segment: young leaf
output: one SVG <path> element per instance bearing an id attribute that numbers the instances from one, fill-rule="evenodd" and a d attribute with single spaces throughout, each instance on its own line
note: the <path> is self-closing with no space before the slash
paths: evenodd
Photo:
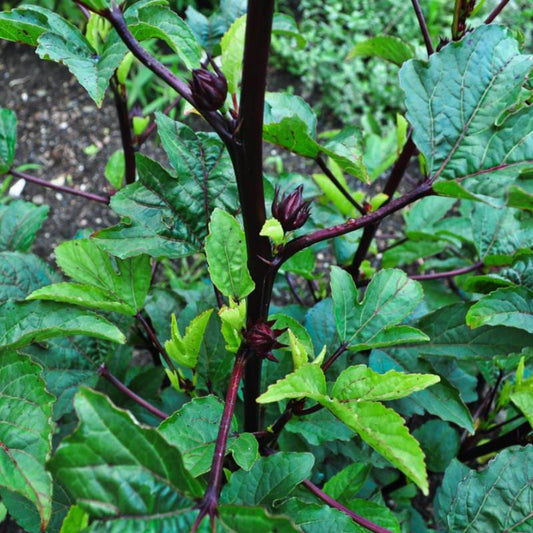
<path id="1" fill-rule="evenodd" d="M 442 486 L 438 494 L 438 515 L 450 533 L 457 533 L 469 530 L 474 531 L 528 531 L 532 516 L 531 499 L 531 485 L 533 477 L 533 445 L 522 447 L 512 447 L 500 452 L 481 473 L 464 468 L 460 476 L 454 475 L 458 468 L 453 464 L 447 469 Z M 450 475 L 454 478 L 448 482 Z"/>
<path id="2" fill-rule="evenodd" d="M 365 365 L 355 365 L 344 370 L 337 379 L 331 393 L 332 397 L 339 400 L 387 401 L 398 399 L 424 389 L 440 381 L 440 376 L 424 374 L 407 374 L 393 370 L 390 370 L 384 374 L 380 374 L 373 371 Z"/>
<path id="3" fill-rule="evenodd" d="M 333 267 L 331 275 L 331 285 L 337 329 L 342 342 L 346 343 L 351 350 L 356 350 L 402 343 L 422 342 L 428 340 L 427 336 L 417 329 L 407 326 L 396 325 L 411 313 L 423 296 L 421 285 L 417 282 L 410 280 L 404 272 L 397 270 L 383 270 L 374 276 L 367 289 L 363 301 L 358 302 L 358 293 L 352 278 L 347 272 L 338 267 Z"/>
<path id="4" fill-rule="evenodd" d="M 107 163 L 105 170 L 105 176 L 114 189 L 118 190 L 122 188 L 124 181 L 125 171 L 125 167 L 124 150 L 117 150 L 112 154 Z"/>
<path id="5" fill-rule="evenodd" d="M 61 283 L 44 287 L 31 294 L 28 299 L 41 299 L 52 300 L 130 315 L 134 315 L 142 309 L 151 283 L 151 269 L 149 256 L 145 255 L 123 260 L 109 257 L 92 239 L 78 239 L 64 242 L 55 249 L 56 260 L 61 269 L 75 281 L 80 283 Z"/>
<path id="6" fill-rule="evenodd" d="M 261 230 L 260 235 L 263 236 L 268 237 L 272 240 L 273 244 L 278 245 L 284 242 L 284 232 L 283 228 L 281 224 L 276 218 L 271 218 L 266 220 Z"/>
<path id="7" fill-rule="evenodd" d="M 424 494 L 428 494 L 428 482 L 423 453 L 417 441 L 410 434 L 404 424 L 403 418 L 394 411 L 377 402 L 355 401 L 342 401 L 334 399 L 327 402 L 327 408 L 336 416 L 349 427 L 358 433 L 360 437 L 419 486 Z"/>
<path id="8" fill-rule="evenodd" d="M 241 433 L 233 442 L 228 445 L 228 451 L 232 453 L 233 458 L 239 467 L 246 471 L 249 471 L 255 463 L 255 462 L 259 457 L 259 446 L 256 437 L 250 433 Z"/>
<path id="9" fill-rule="evenodd" d="M 15 113 L 8 109 L 0 108 L 0 176 L 10 170 L 14 158 L 15 150 L 17 129 L 17 121 Z"/>
<path id="10" fill-rule="evenodd" d="M 198 361 L 198 357 L 200 348 L 209 319 L 213 310 L 209 309 L 193 319 L 186 329 L 183 337 L 181 337 L 174 313 L 172 315 L 171 340 L 165 342 L 165 348 L 169 356 L 178 363 L 190 368 L 195 368 Z"/>
<path id="11" fill-rule="evenodd" d="M 36 234 L 48 216 L 49 206 L 37 206 L 29 202 L 19 201 L 14 201 L 7 204 L 0 205 L 0 251 L 18 251 L 25 252 L 29 250 L 35 239 Z"/>
<path id="12" fill-rule="evenodd" d="M 61 277 L 52 270 L 49 265 L 34 254 L 26 254 L 18 252 L 0 252 L 0 304 L 10 299 L 15 300 L 23 300 L 34 290 L 52 283 L 60 281 Z"/>
<path id="13" fill-rule="evenodd" d="M 202 489 L 198 482 L 194 480 L 185 468 L 179 451 L 165 440 L 156 429 L 143 427 L 127 412 L 116 408 L 106 396 L 89 389 L 82 389 L 75 397 L 75 407 L 80 423 L 76 431 L 63 440 L 51 462 L 51 468 L 55 477 L 62 483 L 76 500 L 78 505 L 93 518 L 115 519 L 128 514 L 130 518 L 141 518 L 148 514 L 174 514 L 192 504 L 190 498 L 202 496 Z M 79 483 L 81 470 L 83 474 L 83 483 Z M 133 492 L 137 497 L 131 498 Z"/>
<path id="14" fill-rule="evenodd" d="M 90 312 L 49 302 L 13 302 L 9 301 L 0 305 L 0 351 L 10 348 L 15 349 L 35 342 L 39 342 L 50 338 L 82 334 L 116 342 L 121 344 L 125 342 L 125 337 L 119 329 L 102 317 Z"/>
<path id="15" fill-rule="evenodd" d="M 406 61 L 413 57 L 413 51 L 410 45 L 398 38 L 393 36 L 378 36 L 373 38 L 357 43 L 348 55 L 348 59 L 355 57 L 378 57 L 400 66 Z"/>
<path id="16" fill-rule="evenodd" d="M 504 200 L 509 186 L 523 169 L 530 168 L 533 151 L 533 137 L 529 133 L 533 128 L 533 108 L 524 106 L 509 115 L 501 124 L 497 124 L 499 116 L 517 103 L 525 80 L 533 65 L 533 56 L 520 54 L 518 43 L 504 27 L 496 25 L 481 25 L 458 42 L 451 43 L 429 58 L 429 63 L 414 59 L 403 66 L 400 73 L 400 83 L 406 94 L 407 117 L 414 129 L 412 137 L 426 159 L 430 176 L 439 180 L 434 186 L 435 191 L 454 196 L 493 196 Z"/>
<path id="17" fill-rule="evenodd" d="M 470 308 L 466 316 L 466 322 L 472 328 L 477 328 L 483 325 L 502 326 L 512 327 L 522 329 L 533 334 L 533 291 L 523 287 L 511 287 L 499 289 L 483 297 L 475 304 Z"/>
<path id="18" fill-rule="evenodd" d="M 238 503 L 246 505 L 256 505 L 269 506 L 276 500 L 289 495 L 296 486 L 310 476 L 314 461 L 313 455 L 309 453 L 293 453 L 281 452 L 268 457 L 261 457 L 254 465 L 249 473 L 242 470 L 234 473 L 229 482 L 224 488 L 221 495 L 221 503 Z"/>
<path id="19" fill-rule="evenodd" d="M 308 364 L 302 366 L 290 374 L 268 387 L 267 391 L 257 398 L 257 403 L 269 403 L 291 398 L 294 399 L 307 397 L 320 401 L 325 399 L 326 392 L 326 383 L 324 373 L 318 365 Z"/>
<path id="20" fill-rule="evenodd" d="M 227 80 L 229 93 L 232 94 L 238 90 L 241 76 L 244 46 L 244 41 L 246 25 L 246 15 L 236 19 L 222 38 L 220 44 L 222 53 L 221 58 L 222 63 L 221 68 Z"/>
<path id="21" fill-rule="evenodd" d="M 44 531 L 51 517 L 52 505 L 52 479 L 44 466 L 51 453 L 51 442 L 53 427 L 51 414 L 54 398 L 46 390 L 44 382 L 40 376 L 41 368 L 26 357 L 12 352 L 6 352 L 1 354 L 0 361 L 0 492 L 4 504 L 20 525 L 27 530 Z M 25 506 L 25 512 L 20 512 L 20 506 Z"/>
<path id="22" fill-rule="evenodd" d="M 218 432 L 218 428 L 222 415 L 224 404 L 214 396 L 210 395 L 202 398 L 197 398 L 186 404 L 159 425 L 159 432 L 168 442 L 179 449 L 182 455 L 184 465 L 194 478 L 210 470 Z M 231 426 L 231 433 L 237 432 L 238 426 L 234 417 Z M 233 446 L 236 437 L 230 436 L 228 446 Z"/>
<path id="23" fill-rule="evenodd" d="M 240 300 L 249 294 L 254 289 L 255 285 L 248 270 L 246 243 L 244 233 L 236 219 L 229 214 L 217 208 L 213 213 L 209 225 L 210 233 L 206 239 L 205 250 L 210 274 L 212 282 L 223 294 L 236 300 Z"/>

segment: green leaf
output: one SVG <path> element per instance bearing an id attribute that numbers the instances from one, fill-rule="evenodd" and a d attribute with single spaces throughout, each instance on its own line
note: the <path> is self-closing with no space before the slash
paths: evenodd
<path id="1" fill-rule="evenodd" d="M 377 402 L 355 401 L 340 401 L 335 399 L 327 402 L 327 408 L 344 423 L 359 434 L 362 439 L 418 485 L 424 494 L 428 494 L 428 486 L 427 475 L 424 460 L 424 455 L 418 443 L 405 427 L 403 418 L 394 411 Z"/>
<path id="2" fill-rule="evenodd" d="M 113 0 L 83 0 L 86 7 L 97 12 L 100 12 L 112 9 L 114 2 Z M 119 0 L 118 5 L 124 3 Z"/>
<path id="3" fill-rule="evenodd" d="M 34 254 L 5 251 L 7 252 L 0 252 L 0 304 L 10 299 L 15 300 L 23 300 L 34 290 L 52 283 L 60 281 L 60 276 L 53 271 L 46 263 Z"/>
<path id="4" fill-rule="evenodd" d="M 184 465 L 193 477 L 197 477 L 210 469 L 224 405 L 222 401 L 212 395 L 201 398 L 197 398 L 186 404 L 159 425 L 159 432 L 168 442 L 180 450 Z M 235 433 L 238 429 L 236 419 L 232 418 L 230 433 Z M 232 435 L 228 442 L 228 447 L 232 447 L 236 439 Z"/>
<path id="5" fill-rule="evenodd" d="M 52 503 L 52 479 L 44 466 L 51 453 L 51 442 L 53 427 L 51 413 L 54 398 L 46 390 L 44 382 L 40 376 L 41 368 L 26 357 L 12 352 L 6 352 L 1 355 L 0 361 L 0 495 L 8 510 L 23 527 L 31 525 L 30 531 L 44 531 L 51 517 Z M 25 514 L 17 512 L 19 505 L 11 506 L 17 499 L 19 504 L 25 503 L 27 510 Z"/>
<path id="6" fill-rule="evenodd" d="M 406 61 L 412 58 L 414 54 L 412 48 L 406 43 L 397 37 L 391 36 L 379 36 L 357 43 L 348 55 L 348 59 L 355 57 L 378 57 L 400 66 Z"/>
<path id="7" fill-rule="evenodd" d="M 124 150 L 117 150 L 112 154 L 107 163 L 105 170 L 105 176 L 114 189 L 118 190 L 122 188 L 124 180 L 125 174 L 125 167 Z"/>
<path id="8" fill-rule="evenodd" d="M 60 533 L 79 533 L 89 526 L 89 515 L 78 506 L 75 505 L 70 507 L 69 511 L 62 524 L 61 528 Z"/>
<path id="9" fill-rule="evenodd" d="M 206 239 L 205 250 L 210 274 L 212 282 L 223 294 L 236 300 L 243 298 L 253 291 L 255 285 L 248 270 L 247 261 L 247 255 L 245 235 L 238 222 L 233 216 L 217 208 L 213 213 L 209 225 L 210 233 Z"/>
<path id="10" fill-rule="evenodd" d="M 474 433 L 474 424 L 469 410 L 462 399 L 459 391 L 442 376 L 440 376 L 440 381 L 427 389 L 414 393 L 402 401 L 415 405 L 421 413 L 426 411 L 445 420 L 452 422 L 464 428 L 471 433 Z M 391 349 L 386 352 L 378 350 L 373 350 L 370 355 L 369 364 L 371 368 L 383 374 L 391 369 L 407 372 L 418 372 L 431 373 L 435 371 L 431 365 L 426 361 L 419 359 L 415 350 L 399 349 Z"/>
<path id="11" fill-rule="evenodd" d="M 519 44 L 504 27 L 496 25 L 481 25 L 458 42 L 450 44 L 429 58 L 429 62 L 411 60 L 403 66 L 400 73 L 400 83 L 406 94 L 407 117 L 413 128 L 413 139 L 426 159 L 430 176 L 440 179 L 434 186 L 435 191 L 454 196 L 496 197 L 505 200 L 510 183 L 524 170 L 532 167 L 533 141 L 533 109 L 529 106 L 522 106 L 498 124 L 499 117 L 504 111 L 509 110 L 519 101 L 524 82 L 533 65 L 533 56 L 520 55 Z M 462 180 L 449 185 L 451 180 Z"/>
<path id="12" fill-rule="evenodd" d="M 446 243 L 442 241 L 433 242 L 421 241 L 408 241 L 385 251 L 382 258 L 382 268 L 390 268 L 404 265 L 408 265 L 419 259 L 433 256 L 443 251 L 446 247 Z"/>
<path id="13" fill-rule="evenodd" d="M 171 340 L 165 342 L 165 349 L 170 357 L 180 364 L 194 369 L 197 365 L 200 348 L 208 322 L 213 310 L 209 309 L 194 318 L 186 329 L 183 337 L 181 337 L 174 313 L 172 315 Z"/>
<path id="14" fill-rule="evenodd" d="M 523 380 L 518 377 L 519 372 L 517 370 L 517 380 L 510 395 L 510 399 L 522 413 L 526 418 L 533 428 L 533 377 Z M 523 373 L 523 358 L 519 367 Z"/>
<path id="15" fill-rule="evenodd" d="M 134 315 L 142 309 L 151 283 L 151 268 L 149 256 L 143 255 L 124 260 L 110 257 L 91 239 L 78 239 L 64 242 L 55 249 L 56 260 L 62 271 L 78 283 L 60 283 L 44 287 L 35 291 L 27 298 L 51 300 L 130 315 Z"/>
<path id="16" fill-rule="evenodd" d="M 325 145 L 320 145 L 317 141 L 316 126 L 317 120 L 316 116 L 308 104 L 300 97 L 286 93 L 267 93 L 265 105 L 263 136 L 265 140 L 304 157 L 314 159 L 323 154 L 332 158 L 342 169 L 362 181 L 368 181 L 368 175 L 362 161 L 362 155 L 359 145 L 359 140 L 353 129 L 346 130 L 332 139 Z"/>
<path id="17" fill-rule="evenodd" d="M 255 462 L 259 457 L 259 446 L 256 437 L 250 433 L 241 433 L 228 447 L 228 451 L 232 453 L 234 459 L 237 465 L 245 471 L 249 471 L 255 463 Z"/>
<path id="18" fill-rule="evenodd" d="M 437 420 L 429 420 L 417 429 L 413 431 L 413 435 L 419 442 L 426 456 L 428 469 L 433 472 L 444 472 L 452 459 L 454 459 L 459 451 L 460 445 L 459 433 L 447 423 Z"/>
<path id="19" fill-rule="evenodd" d="M 411 209 L 405 214 L 406 224 L 405 231 L 408 238 L 415 240 L 429 240 L 434 241 L 443 238 L 439 233 L 439 226 L 436 224 L 443 219 L 456 202 L 455 199 L 440 197 L 428 197 L 417 201 Z M 445 222 L 449 222 L 449 217 Z"/>
<path id="20" fill-rule="evenodd" d="M 360 499 L 354 499 L 347 503 L 347 507 L 353 512 L 370 520 L 374 523 L 384 528 L 392 533 L 401 533 L 401 528 L 397 518 L 391 510 L 383 504 L 383 506 L 373 501 Z M 361 528 L 359 532 L 363 533 L 366 529 Z"/>
<path id="21" fill-rule="evenodd" d="M 127 412 L 116 408 L 106 396 L 89 389 L 83 389 L 76 395 L 75 406 L 80 424 L 75 432 L 63 440 L 51 462 L 52 473 L 76 500 L 77 504 L 93 518 L 113 519 L 127 514 L 131 518 L 141 518 L 150 514 L 176 513 L 191 504 L 189 498 L 200 497 L 202 493 L 201 486 L 190 475 L 185 468 L 179 451 L 165 440 L 156 429 L 143 427 Z M 81 471 L 83 475 L 83 483 L 79 483 Z"/>
<path id="22" fill-rule="evenodd" d="M 399 270 L 383 270 L 374 276 L 367 289 L 363 301 L 358 302 L 358 292 L 351 276 L 345 271 L 338 267 L 333 267 L 331 273 L 331 284 L 337 330 L 342 341 L 348 345 L 350 350 L 358 350 L 401 343 L 422 342 L 428 340 L 427 336 L 417 329 L 407 326 L 396 325 L 409 315 L 421 300 L 423 296 L 421 285 L 417 282 L 409 279 L 405 273 Z"/>
<path id="23" fill-rule="evenodd" d="M 311 248 L 305 248 L 291 257 L 291 258 L 282 265 L 281 270 L 288 271 L 297 274 L 309 280 L 313 279 L 317 276 L 312 275 L 315 268 L 315 255 Z"/>
<path id="24" fill-rule="evenodd" d="M 354 399 L 368 401 L 389 401 L 403 397 L 424 389 L 440 381 L 439 376 L 423 374 L 407 374 L 393 370 L 390 370 L 384 374 L 380 374 L 372 370 L 365 365 L 355 365 L 344 370 L 337 379 L 331 393 L 332 397 L 341 401 Z"/>
<path id="25" fill-rule="evenodd" d="M 246 505 L 258 505 L 267 506 L 272 505 L 274 501 L 288 496 L 297 485 L 309 477 L 314 464 L 314 456 L 309 453 L 295 453 L 281 452 L 268 457 L 262 457 L 256 461 L 250 472 L 238 471 L 232 475 L 229 482 L 224 488 L 221 495 L 221 503 L 238 503 Z"/>
<path id="26" fill-rule="evenodd" d="M 242 72 L 242 66 L 244 47 L 245 32 L 246 26 L 246 15 L 236 19 L 222 38 L 220 43 L 221 51 L 221 68 L 227 80 L 228 86 L 228 91 L 232 94 L 238 90 Z"/>
<path id="27" fill-rule="evenodd" d="M 533 334 L 533 291 L 523 287 L 511 287 L 509 288 L 501 288 L 483 297 L 475 304 L 470 308 L 466 316 L 466 322 L 472 328 L 477 328 L 483 325 L 515 327 Z"/>
<path id="28" fill-rule="evenodd" d="M 466 469 L 462 476 L 454 476 L 452 483 L 448 482 L 449 472 L 451 476 L 458 469 L 453 464 L 447 471 L 438 495 L 439 505 L 439 516 L 450 533 L 457 533 L 467 531 L 477 532 L 498 531 L 529 531 L 533 512 L 531 501 L 531 495 L 533 475 L 533 445 L 522 447 L 512 447 L 501 452 L 489 462 L 487 468 L 480 472 Z"/>
<path id="29" fill-rule="evenodd" d="M 283 228 L 281 224 L 276 218 L 271 218 L 266 220 L 261 230 L 260 235 L 270 238 L 274 245 L 280 245 L 284 240 L 284 232 Z"/>
<path id="30" fill-rule="evenodd" d="M 295 399 L 307 397 L 319 401 L 324 399 L 326 394 L 326 383 L 324 373 L 318 365 L 306 364 L 287 376 L 270 385 L 265 393 L 259 396 L 256 401 L 259 403 L 269 403 L 291 398 Z"/>
<path id="31" fill-rule="evenodd" d="M 325 443 L 338 440 L 345 442 L 350 441 L 354 436 L 353 431 L 343 424 L 326 409 L 323 409 L 309 415 L 294 417 L 290 420 L 286 427 L 286 431 L 300 435 L 312 446 L 319 446 Z"/>
<path id="32" fill-rule="evenodd" d="M 154 38 L 161 39 L 175 52 L 188 69 L 196 68 L 200 64 L 202 49 L 188 25 L 169 7 L 161 5 L 148 5 L 138 9 L 134 6 L 126 12 L 126 18 L 131 31 L 138 41 Z"/>
<path id="33" fill-rule="evenodd" d="M 8 109 L 0 108 L 0 175 L 9 171 L 13 162 L 15 152 L 17 129 L 17 121 L 15 113 Z"/>
<path id="34" fill-rule="evenodd" d="M 8 250 L 25 252 L 29 250 L 35 239 L 36 233 L 40 229 L 48 214 L 49 206 L 37 206 L 31 203 L 22 201 L 14 201 L 7 204 L 0 205 L 0 251 L 4 251 Z"/>
<path id="35" fill-rule="evenodd" d="M 281 13 L 274 13 L 272 29 L 273 34 L 282 35 L 294 38 L 297 42 L 299 48 L 303 48 L 306 44 L 306 40 L 305 36 L 301 34 L 294 19 L 289 15 Z"/>
<path id="36" fill-rule="evenodd" d="M 469 328 L 465 321 L 469 305 L 463 304 L 454 304 L 450 306 L 446 306 L 426 315 L 416 325 L 429 336 L 430 341 L 411 349 L 421 356 L 426 356 L 430 358 L 455 358 L 467 360 L 472 359 L 491 359 L 495 356 L 499 356 L 511 353 L 520 353 L 524 346 L 533 345 L 533 335 L 518 329 L 499 326 L 492 327 L 484 326 L 474 329 Z"/>
<path id="37" fill-rule="evenodd" d="M 82 334 L 116 342 L 121 344 L 125 342 L 125 338 L 118 328 L 99 315 L 83 310 L 49 302 L 15 302 L 9 301 L 0 305 L 0 350 L 18 348 L 33 343 L 56 337 Z"/>
<path id="38" fill-rule="evenodd" d="M 328 494 L 332 498 L 343 504 L 355 496 L 365 482 L 371 469 L 371 465 L 360 463 L 352 463 L 336 474 L 325 483 L 322 490 Z"/>

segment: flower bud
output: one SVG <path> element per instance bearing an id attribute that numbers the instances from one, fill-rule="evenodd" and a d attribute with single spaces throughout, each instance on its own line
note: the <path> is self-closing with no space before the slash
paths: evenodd
<path id="1" fill-rule="evenodd" d="M 214 73 L 206 69 L 202 68 L 192 70 L 192 79 L 190 85 L 192 96 L 195 104 L 198 109 L 208 111 L 214 111 L 219 109 L 224 105 L 228 91 L 226 79 L 221 71 Z"/>
<path id="2" fill-rule="evenodd" d="M 286 346 L 277 340 L 280 335 L 286 331 L 286 328 L 282 329 L 272 329 L 272 326 L 276 321 L 259 321 L 248 329 L 244 334 L 246 340 L 249 347 L 253 349 L 259 358 L 266 358 L 275 362 L 276 360 L 271 352 L 274 349 L 280 348 Z"/>
<path id="3" fill-rule="evenodd" d="M 303 201 L 303 186 L 299 185 L 293 192 L 282 196 L 279 200 L 279 189 L 276 187 L 274 200 L 272 206 L 272 214 L 281 224 L 285 232 L 300 228 L 307 220 L 310 214 L 310 201 Z"/>

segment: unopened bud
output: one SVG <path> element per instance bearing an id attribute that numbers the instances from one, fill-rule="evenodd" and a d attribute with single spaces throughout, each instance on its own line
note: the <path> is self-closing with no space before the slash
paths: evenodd
<path id="1" fill-rule="evenodd" d="M 271 352 L 274 349 L 280 348 L 286 346 L 277 340 L 280 335 L 286 331 L 286 328 L 282 329 L 271 329 L 275 321 L 259 321 L 248 329 L 244 335 L 247 342 L 248 346 L 254 350 L 258 357 L 262 358 L 266 358 L 272 361 L 277 361 Z"/>
<path id="2" fill-rule="evenodd" d="M 294 191 L 279 198 L 279 189 L 276 187 L 274 200 L 272 206 L 272 214 L 281 224 L 285 232 L 297 229 L 304 225 L 310 214 L 310 201 L 303 201 L 303 186 L 299 185 Z"/>
<path id="3" fill-rule="evenodd" d="M 202 68 L 192 70 L 192 78 L 190 85 L 192 96 L 195 104 L 198 109 L 208 111 L 214 111 L 219 109 L 224 105 L 228 91 L 226 79 L 221 71 L 214 73 L 206 69 Z"/>

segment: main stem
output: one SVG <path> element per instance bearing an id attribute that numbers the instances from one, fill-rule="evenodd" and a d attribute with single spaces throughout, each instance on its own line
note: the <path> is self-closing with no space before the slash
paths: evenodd
<path id="1" fill-rule="evenodd" d="M 256 287 L 247 300 L 247 324 L 251 325 L 267 317 L 271 294 L 273 279 L 269 267 L 261 259 L 271 260 L 271 248 L 268 239 L 259 235 L 266 218 L 263 182 L 263 147 L 262 131 L 268 57 L 269 53 L 274 7 L 274 0 L 249 0 L 248 5 L 243 64 L 243 74 L 239 117 L 237 121 L 238 136 L 235 143 L 226 143 L 235 169 L 247 246 L 249 270 Z M 255 400 L 260 395 L 261 367 L 262 360 L 253 353 L 248 360 L 244 374 L 244 431 L 254 432 L 260 428 L 259 407 Z"/>

